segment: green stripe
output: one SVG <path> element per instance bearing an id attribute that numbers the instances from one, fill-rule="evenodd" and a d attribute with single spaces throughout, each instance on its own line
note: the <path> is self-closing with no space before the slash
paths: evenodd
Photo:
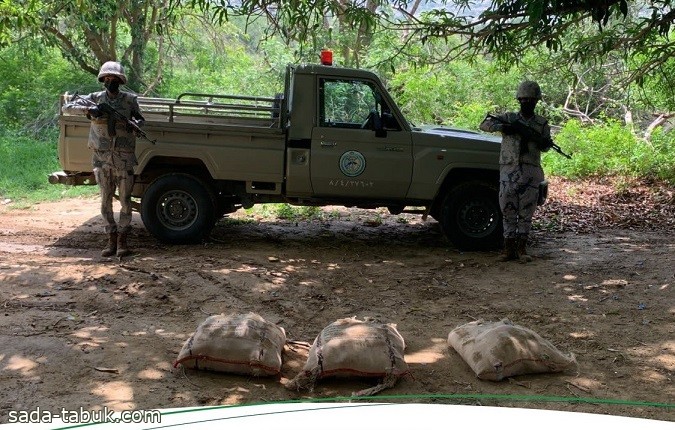
<path id="1" fill-rule="evenodd" d="M 441 394 L 411 395 L 382 395 L 358 397 L 353 396 L 307 399 L 300 399 L 270 402 L 251 403 L 236 405 L 223 405 L 208 407 L 202 407 L 169 412 L 161 412 L 162 416 L 222 409 L 228 408 L 252 406 L 271 404 L 286 404 L 309 403 L 368 401 L 375 401 L 379 403 L 385 400 L 437 400 L 441 399 L 460 400 L 505 400 L 519 402 L 570 403 L 585 404 L 603 404 L 644 407 L 662 408 L 666 409 L 671 408 L 675 409 L 675 403 L 647 402 L 630 400 L 577 397 L 497 394 Z M 62 430 L 80 428 L 105 423 L 89 423 L 72 426 L 62 427 L 54 430 Z M 152 428 L 163 428 L 161 426 Z"/>

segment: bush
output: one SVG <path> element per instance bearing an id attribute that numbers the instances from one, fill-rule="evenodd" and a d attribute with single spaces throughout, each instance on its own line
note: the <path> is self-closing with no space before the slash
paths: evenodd
<path id="1" fill-rule="evenodd" d="M 0 160 L 2 160 L 2 168 L 0 172 L 0 195 L 3 199 L 32 201 L 53 200 L 65 197 L 96 194 L 98 187 L 72 187 L 61 185 L 53 185 L 48 182 L 48 174 L 61 169 L 56 156 L 56 148 L 57 136 L 53 134 L 52 139 L 42 141 L 14 132 L 3 132 L 0 136 Z"/>
<path id="2" fill-rule="evenodd" d="M 61 57 L 57 51 L 39 46 L 35 42 L 25 41 L 0 50 L 0 56 L 4 59 L 0 64 L 0 74 L 3 78 L 0 82 L 0 120 L 5 130 L 20 130 L 40 133 L 54 126 L 58 111 L 58 97 L 65 91 L 87 90 L 100 87 L 94 77 L 73 66 Z"/>
<path id="3" fill-rule="evenodd" d="M 581 124 L 578 120 L 569 120 L 553 138 L 563 151 L 573 156 L 572 161 L 564 158 L 553 151 L 546 153 L 543 159 L 545 170 L 550 174 L 575 179 L 591 176 L 618 176 L 639 177 L 665 180 L 675 183 L 675 162 L 672 155 L 672 151 L 675 134 L 671 133 L 656 132 L 650 143 L 638 137 L 631 130 L 615 120 L 609 120 L 589 126 Z"/>
<path id="4" fill-rule="evenodd" d="M 672 184 L 675 184 L 675 158 L 673 151 L 675 148 L 675 132 L 673 131 L 666 133 L 661 129 L 657 129 L 652 135 L 651 141 L 643 143 L 643 149 L 635 160 L 635 164 L 641 174 L 645 176 L 667 181 Z"/>
<path id="5" fill-rule="evenodd" d="M 422 124 L 437 124 L 452 125 L 475 130 L 487 112 L 494 112 L 499 109 L 506 110 L 517 108 L 514 95 L 519 79 L 515 72 L 496 74 L 487 63 L 469 64 L 458 60 L 441 68 L 429 66 L 409 67 L 397 72 L 390 80 L 392 94 L 403 111 L 412 122 Z"/>

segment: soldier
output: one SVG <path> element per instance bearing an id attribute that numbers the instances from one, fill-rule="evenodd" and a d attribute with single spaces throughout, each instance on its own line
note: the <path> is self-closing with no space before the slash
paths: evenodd
<path id="1" fill-rule="evenodd" d="M 120 90 L 120 85 L 126 84 L 127 78 L 120 62 L 108 61 L 101 66 L 98 76 L 98 81 L 104 84 L 105 90 L 78 97 L 63 106 L 64 113 L 86 115 L 91 121 L 88 143 L 89 148 L 93 150 L 93 172 L 100 188 L 101 202 L 101 213 L 104 223 L 104 231 L 108 236 L 108 246 L 100 253 L 104 257 L 115 256 L 122 257 L 131 254 L 127 241 L 132 216 L 131 201 L 131 194 L 134 182 L 134 167 L 137 163 L 135 152 L 136 138 L 133 127 L 128 121 L 132 121 L 138 126 L 142 126 L 145 120 L 141 114 L 136 95 Z M 119 224 L 115 222 L 112 206 L 112 199 L 117 188 L 121 207 L 119 218 Z"/>
<path id="2" fill-rule="evenodd" d="M 527 252 L 527 241 L 539 197 L 540 184 L 544 181 L 544 174 L 541 164 L 541 151 L 547 151 L 552 143 L 549 124 L 545 118 L 534 113 L 536 105 L 541 98 L 541 89 L 536 81 L 524 81 L 518 87 L 516 97 L 520 105 L 520 112 L 509 112 L 495 116 L 488 115 L 479 126 L 481 130 L 489 132 L 501 132 L 503 136 L 500 153 L 500 179 L 499 202 L 503 217 L 504 237 L 504 254 L 501 261 L 516 260 L 527 263 L 533 259 Z"/>

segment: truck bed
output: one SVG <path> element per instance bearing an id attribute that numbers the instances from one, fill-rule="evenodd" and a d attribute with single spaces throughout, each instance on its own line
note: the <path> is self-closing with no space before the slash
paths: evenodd
<path id="1" fill-rule="evenodd" d="M 137 155 L 139 162 L 136 171 L 140 172 L 155 156 L 165 159 L 200 159 L 215 179 L 280 183 L 283 178 L 285 136 L 280 124 L 280 102 L 278 98 L 185 93 L 174 99 L 139 97 L 138 101 L 146 121 L 143 130 L 155 144 L 141 137 L 137 138 Z M 64 115 L 60 108 L 60 131 L 58 155 L 63 170 L 69 174 L 76 173 L 85 174 L 91 171 L 91 151 L 87 147 L 89 120 L 83 116 Z M 72 97 L 67 94 L 61 97 L 61 107 Z M 254 156 L 256 163 L 247 163 Z"/>

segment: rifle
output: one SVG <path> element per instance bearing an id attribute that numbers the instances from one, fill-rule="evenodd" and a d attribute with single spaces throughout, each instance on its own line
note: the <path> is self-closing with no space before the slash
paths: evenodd
<path id="1" fill-rule="evenodd" d="M 494 115 L 488 113 L 486 118 L 494 119 L 503 124 L 507 124 L 513 127 L 516 133 L 520 135 L 525 141 L 532 141 L 540 148 L 550 148 L 558 153 L 568 159 L 573 159 L 570 155 L 564 153 L 560 146 L 554 143 L 550 137 L 545 137 L 528 125 L 519 120 L 512 122 L 506 121 Z M 521 146 L 521 153 L 523 149 Z"/>
<path id="2" fill-rule="evenodd" d="M 133 121 L 118 111 L 109 104 L 104 102 L 102 111 L 111 115 L 115 115 L 110 117 L 114 120 L 114 116 L 125 122 L 128 126 L 132 128 L 136 134 L 144 138 L 152 144 L 156 144 L 156 140 L 151 140 L 141 128 Z M 75 93 L 72 98 L 73 100 L 78 99 L 84 101 L 88 106 L 95 107 L 99 106 L 91 100 L 86 99 L 82 97 Z M 114 123 L 109 121 L 108 126 L 108 130 L 111 135 L 115 135 L 114 127 Z"/>

